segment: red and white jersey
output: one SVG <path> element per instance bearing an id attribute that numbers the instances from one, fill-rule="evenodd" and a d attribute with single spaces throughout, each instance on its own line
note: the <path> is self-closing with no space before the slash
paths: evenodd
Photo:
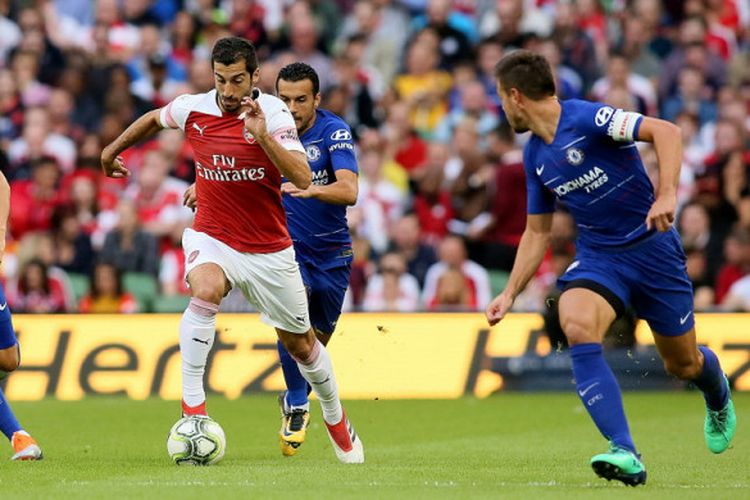
<path id="1" fill-rule="evenodd" d="M 244 128 L 244 123 L 237 114 L 223 113 L 217 102 L 216 90 L 202 94 L 181 94 L 161 110 L 160 119 L 162 127 L 182 129 L 194 151 L 196 174 L 196 191 L 198 206 L 193 228 L 222 242 L 240 252 L 269 253 L 283 250 L 292 244 L 287 229 L 285 213 L 282 206 L 280 189 L 281 175 L 262 148 Z M 294 121 L 285 104 L 279 99 L 254 89 L 253 93 L 265 115 L 267 129 L 271 136 L 287 150 L 305 152 L 298 137 Z"/>

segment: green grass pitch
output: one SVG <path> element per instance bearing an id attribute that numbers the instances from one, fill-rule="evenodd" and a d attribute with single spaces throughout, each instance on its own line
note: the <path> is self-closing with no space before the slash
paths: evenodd
<path id="1" fill-rule="evenodd" d="M 196 468 L 173 466 L 166 453 L 165 440 L 169 427 L 178 419 L 179 403 L 156 400 L 136 402 L 120 398 L 97 398 L 76 402 L 47 401 L 14 404 L 17 415 L 43 446 L 45 459 L 38 463 L 0 461 L 0 498 L 210 499 L 233 498 L 606 498 L 750 498 L 750 394 L 735 395 L 739 425 L 733 448 L 717 457 L 706 450 L 702 435 L 703 405 L 699 393 L 626 393 L 625 402 L 633 433 L 649 472 L 648 485 L 634 489 L 596 478 L 588 465 L 589 457 L 605 449 L 604 440 L 600 438 L 574 394 L 507 394 L 480 400 L 469 398 L 451 401 L 350 401 L 345 405 L 366 447 L 366 464 L 346 467 L 337 462 L 324 431 L 316 401 L 308 439 L 296 457 L 284 458 L 279 452 L 276 435 L 279 423 L 275 397 L 255 396 L 229 401 L 216 397 L 209 398 L 209 411 L 227 432 L 228 448 L 224 460 L 216 466 Z M 10 457 L 10 446 L 5 444 L 5 456 Z"/>

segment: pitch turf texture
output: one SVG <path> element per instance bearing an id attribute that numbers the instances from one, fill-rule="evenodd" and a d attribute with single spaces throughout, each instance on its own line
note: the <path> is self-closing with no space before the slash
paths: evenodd
<path id="1" fill-rule="evenodd" d="M 75 402 L 46 401 L 14 404 L 17 414 L 42 444 L 46 459 L 38 463 L 0 461 L 0 498 L 212 499 L 227 498 L 523 498 L 750 498 L 750 394 L 735 395 L 739 424 L 733 448 L 716 457 L 706 450 L 702 437 L 703 400 L 698 393 L 627 393 L 624 398 L 635 437 L 649 472 L 648 485 L 634 489 L 595 478 L 587 462 L 591 456 L 606 449 L 574 394 L 507 394 L 480 400 L 469 398 L 452 401 L 349 401 L 346 406 L 366 448 L 366 464 L 357 467 L 338 464 L 324 431 L 316 402 L 307 441 L 296 457 L 282 458 L 275 436 L 280 424 L 274 396 L 248 397 L 233 401 L 211 398 L 209 410 L 225 429 L 229 448 L 222 463 L 209 467 L 177 467 L 170 462 L 164 446 L 167 432 L 178 416 L 178 403 L 155 400 L 136 402 L 118 398 L 98 398 Z M 5 455 L 10 457 L 10 445 L 4 446 Z"/>

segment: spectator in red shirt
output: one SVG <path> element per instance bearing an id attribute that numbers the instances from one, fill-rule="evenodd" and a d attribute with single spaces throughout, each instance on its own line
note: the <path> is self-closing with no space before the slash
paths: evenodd
<path id="1" fill-rule="evenodd" d="M 10 224 L 11 232 L 15 239 L 19 239 L 28 232 L 40 230 L 51 230 L 52 215 L 56 207 L 60 205 L 61 197 L 57 187 L 60 176 L 60 170 L 54 158 L 48 157 L 43 157 L 32 162 L 31 178 L 27 180 L 20 180 L 11 182 L 11 205 L 13 209 L 10 216 Z"/>
<path id="2" fill-rule="evenodd" d="M 724 263 L 719 269 L 715 287 L 715 304 L 722 304 L 732 285 L 741 278 L 750 272 L 750 233 L 744 228 L 737 227 L 729 234 L 724 242 Z"/>

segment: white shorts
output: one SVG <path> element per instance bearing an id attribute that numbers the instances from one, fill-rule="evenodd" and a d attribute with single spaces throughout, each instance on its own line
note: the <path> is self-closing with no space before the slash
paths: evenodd
<path id="1" fill-rule="evenodd" d="M 183 234 L 182 241 L 185 257 L 185 275 L 200 264 L 213 263 L 221 267 L 232 287 L 238 287 L 248 301 L 261 311 L 261 320 L 271 326 L 293 333 L 305 333 L 310 330 L 307 297 L 306 292 L 292 246 L 274 253 L 243 253 L 235 250 L 224 243 L 203 233 L 187 228 Z"/>

